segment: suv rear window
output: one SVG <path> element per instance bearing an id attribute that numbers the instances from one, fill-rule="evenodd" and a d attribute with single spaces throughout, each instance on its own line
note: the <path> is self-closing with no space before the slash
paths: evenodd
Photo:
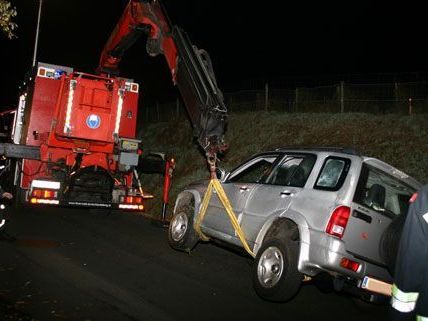
<path id="1" fill-rule="evenodd" d="M 368 164 L 363 164 L 363 166 L 360 177 L 354 197 L 354 202 L 391 217 L 398 215 L 407 213 L 409 200 L 415 190 L 396 178 L 380 170 L 367 165 Z"/>
<path id="2" fill-rule="evenodd" d="M 349 159 L 337 157 L 328 157 L 325 161 L 315 184 L 314 188 L 323 190 L 336 191 L 341 188 L 349 170 L 351 161 Z"/>

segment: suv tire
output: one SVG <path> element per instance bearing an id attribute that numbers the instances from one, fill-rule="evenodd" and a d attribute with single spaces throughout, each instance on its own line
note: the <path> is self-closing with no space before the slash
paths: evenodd
<path id="1" fill-rule="evenodd" d="M 381 238 L 380 243 L 380 253 L 381 257 L 387 265 L 388 270 L 393 277 L 394 274 L 396 257 L 398 252 L 399 244 L 403 228 L 407 216 L 407 212 L 394 218 L 387 228 L 385 230 Z"/>
<path id="2" fill-rule="evenodd" d="M 261 297 L 269 301 L 282 302 L 288 301 L 298 292 L 303 278 L 301 273 L 298 271 L 297 266 L 299 247 L 299 243 L 289 239 L 273 238 L 264 241 L 255 259 L 253 270 L 253 283 L 256 293 Z"/>
<path id="3" fill-rule="evenodd" d="M 168 242 L 170 246 L 174 249 L 183 251 L 190 252 L 200 239 L 193 227 L 193 223 L 194 205 L 186 204 L 178 209 L 171 219 L 168 230 Z"/>

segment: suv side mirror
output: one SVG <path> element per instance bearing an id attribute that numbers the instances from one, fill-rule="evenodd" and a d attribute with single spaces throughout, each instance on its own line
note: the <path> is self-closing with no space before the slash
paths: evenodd
<path id="1" fill-rule="evenodd" d="M 216 168 L 216 175 L 218 179 L 222 182 L 224 182 L 226 180 L 230 173 L 225 170 L 221 168 Z"/>

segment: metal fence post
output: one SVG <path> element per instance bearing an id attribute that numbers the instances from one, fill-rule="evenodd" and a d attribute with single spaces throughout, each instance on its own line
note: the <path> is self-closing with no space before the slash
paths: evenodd
<path id="1" fill-rule="evenodd" d="M 265 111 L 269 110 L 268 109 L 269 101 L 269 86 L 267 82 L 265 85 Z"/>
<path id="2" fill-rule="evenodd" d="M 158 123 L 160 120 L 160 112 L 159 107 L 159 103 L 157 100 L 156 104 L 156 108 L 157 120 Z"/>
<path id="3" fill-rule="evenodd" d="M 295 97 L 294 106 L 295 104 L 294 108 L 294 112 L 297 112 L 298 110 L 299 93 L 299 91 L 297 87 L 296 86 L 295 93 Z"/>
<path id="4" fill-rule="evenodd" d="M 344 95 L 345 97 L 344 90 L 344 81 L 341 81 L 340 84 L 340 101 L 341 113 L 344 113 L 345 105 L 345 99 Z"/>
<path id="5" fill-rule="evenodd" d="M 409 115 L 412 115 L 412 108 L 413 110 L 412 102 L 412 98 L 409 98 L 408 101 L 409 102 L 408 107 L 408 111 Z"/>
<path id="6" fill-rule="evenodd" d="M 399 91 L 398 82 L 394 82 L 394 98 L 395 105 L 394 107 L 396 113 L 399 109 L 398 96 L 399 98 Z"/>

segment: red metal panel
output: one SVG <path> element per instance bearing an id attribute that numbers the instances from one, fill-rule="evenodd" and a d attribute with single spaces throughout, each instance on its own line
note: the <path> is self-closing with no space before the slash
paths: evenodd
<path id="1" fill-rule="evenodd" d="M 117 99 L 118 85 L 116 81 L 96 78 L 87 78 L 74 75 L 65 81 L 64 92 L 60 104 L 58 124 L 56 128 L 56 135 L 64 137 L 99 141 L 113 143 L 114 141 L 113 134 L 115 122 L 114 116 L 117 108 Z M 70 82 L 75 82 L 74 90 L 70 89 Z"/>
<path id="2" fill-rule="evenodd" d="M 23 160 L 22 165 L 20 169 L 22 171 L 21 182 L 21 188 L 28 189 L 30 186 L 32 180 L 38 177 L 41 177 L 46 176 L 46 163 L 43 163 L 39 161 L 33 160 Z"/>
<path id="3" fill-rule="evenodd" d="M 137 117 L 138 107 L 138 93 L 127 91 L 124 96 L 124 101 L 121 115 L 121 119 L 119 133 L 119 137 L 131 138 L 135 138 L 136 134 Z"/>
<path id="4" fill-rule="evenodd" d="M 24 139 L 23 143 L 27 145 L 39 146 L 43 142 L 41 138 L 46 137 L 51 128 L 51 123 L 55 109 L 56 102 L 58 97 L 61 81 L 55 79 L 39 77 L 36 77 L 31 101 L 29 103 L 27 109 L 25 123 L 29 124 L 24 130 L 22 137 Z"/>
<path id="5" fill-rule="evenodd" d="M 38 146 L 44 143 L 51 128 L 51 123 L 55 109 L 56 102 L 58 97 L 61 81 L 56 79 L 40 77 L 37 76 L 34 81 L 33 91 L 29 93 L 29 100 L 27 104 L 25 119 L 26 126 L 23 129 L 21 142 L 27 145 Z M 23 172 L 21 184 L 21 188 L 28 188 L 31 181 L 36 177 L 46 175 L 46 165 L 39 161 L 31 160 L 24 160 L 20 169 Z"/>

